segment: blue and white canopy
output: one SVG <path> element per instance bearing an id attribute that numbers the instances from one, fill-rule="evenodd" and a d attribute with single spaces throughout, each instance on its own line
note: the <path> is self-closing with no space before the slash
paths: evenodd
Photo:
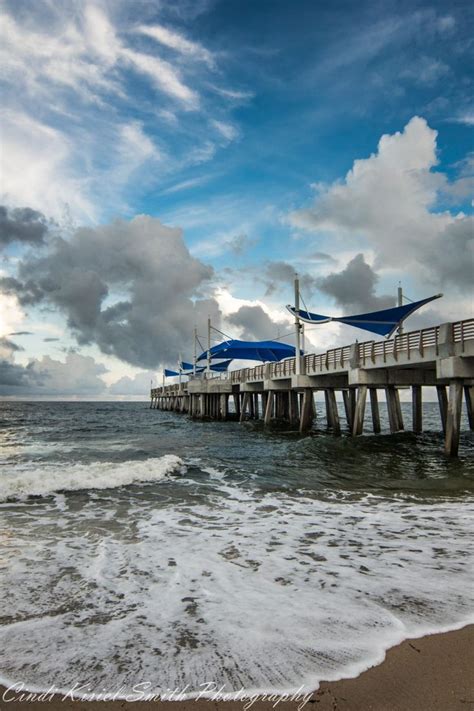
<path id="1" fill-rule="evenodd" d="M 383 336 L 390 337 L 404 320 L 415 311 L 430 302 L 443 296 L 443 294 L 438 294 L 425 299 L 400 306 L 373 312 L 351 316 L 335 317 L 331 317 L 296 309 L 296 308 L 288 304 L 287 309 L 301 320 L 308 323 L 319 324 L 330 322 L 339 322 L 378 334 Z"/>
<path id="2" fill-rule="evenodd" d="M 295 356 L 295 347 L 278 341 L 253 341 L 249 342 L 232 339 L 221 343 L 211 347 L 210 352 L 211 360 L 215 360 L 223 358 L 245 360 L 251 360 L 263 362 L 272 362 Z M 199 356 L 198 361 L 205 361 L 208 356 L 206 350 Z"/>

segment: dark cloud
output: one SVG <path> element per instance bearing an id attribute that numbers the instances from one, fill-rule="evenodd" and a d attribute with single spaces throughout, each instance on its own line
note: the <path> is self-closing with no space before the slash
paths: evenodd
<path id="1" fill-rule="evenodd" d="M 330 263 L 336 263 L 336 260 L 330 255 L 324 252 L 319 251 L 315 251 L 307 255 L 305 258 L 312 261 Z"/>
<path id="2" fill-rule="evenodd" d="M 71 353 L 66 356 L 66 361 L 63 363 L 46 356 L 40 359 L 30 361 L 27 366 L 22 366 L 7 359 L 0 359 L 0 396 L 51 397 L 65 396 L 96 397 L 106 392 L 106 385 L 100 376 L 108 371 L 103 365 L 95 362 L 93 358 L 75 353 Z"/>
<path id="3" fill-rule="evenodd" d="M 57 237 L 52 243 L 48 254 L 41 257 L 26 256 L 19 265 L 18 278 L 4 278 L 0 284 L 7 293 L 15 293 L 23 305 L 44 303 L 56 307 L 66 315 L 69 326 L 80 344 L 96 344 L 103 352 L 135 365 L 152 368 L 160 363 L 175 361 L 179 350 L 184 354 L 189 351 L 194 323 L 203 323 L 209 314 L 216 325 L 220 324 L 220 313 L 216 300 L 205 297 L 203 293 L 213 275 L 213 269 L 191 256 L 184 242 L 181 230 L 164 226 L 155 218 L 139 216 L 129 222 L 118 220 L 110 225 L 78 229 L 69 241 Z"/>
<path id="4" fill-rule="evenodd" d="M 282 335 L 288 330 L 288 325 L 284 322 L 280 323 L 273 321 L 269 315 L 259 306 L 242 306 L 234 313 L 227 317 L 227 321 L 241 330 L 241 338 L 244 340 L 268 340 L 276 338 L 279 334 Z"/>
<path id="5" fill-rule="evenodd" d="M 468 289 L 468 292 L 472 294 L 472 289 L 474 269 L 474 218 L 465 216 L 449 224 L 439 236 L 437 243 L 430 249 L 426 251 L 426 262 L 437 279 L 440 286 L 448 284 L 455 284 L 460 288 Z"/>
<path id="6" fill-rule="evenodd" d="M 267 286 L 266 295 L 269 296 L 275 293 L 282 286 L 293 286 L 296 272 L 295 267 L 289 263 L 284 261 L 270 261 L 265 264 L 263 272 L 264 278 Z M 312 293 L 316 286 L 316 279 L 307 273 L 298 273 L 301 290 L 308 294 Z"/>
<path id="7" fill-rule="evenodd" d="M 20 331 L 16 332 L 13 332 L 7 335 L 12 336 L 22 336 L 33 335 L 33 333 L 28 331 Z"/>
<path id="8" fill-rule="evenodd" d="M 58 338 L 51 337 L 47 337 L 43 339 L 43 342 L 49 343 L 52 342 L 57 342 L 61 340 Z"/>
<path id="9" fill-rule="evenodd" d="M 42 244 L 49 227 L 49 225 L 44 215 L 37 211 L 27 207 L 10 209 L 0 204 L 0 246 L 5 246 L 15 241 L 36 244 Z"/>
<path id="10" fill-rule="evenodd" d="M 387 308 L 395 305 L 395 298 L 387 295 L 381 296 L 376 296 L 375 289 L 378 280 L 378 276 L 370 266 L 365 261 L 364 256 L 360 253 L 353 258 L 342 271 L 332 273 L 322 278 L 318 279 L 317 284 L 319 290 L 335 299 L 338 304 L 346 311 L 354 313 Z"/>
<path id="11" fill-rule="evenodd" d="M 24 348 L 5 337 L 0 337 L 0 353 L 5 353 L 12 354 L 15 352 L 24 350 Z"/>

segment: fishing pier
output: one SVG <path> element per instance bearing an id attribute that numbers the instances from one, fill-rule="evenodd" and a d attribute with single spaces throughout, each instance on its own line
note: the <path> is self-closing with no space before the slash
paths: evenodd
<path id="1" fill-rule="evenodd" d="M 242 422 L 248 419 L 261 419 L 266 428 L 278 420 L 305 435 L 311 430 L 317 418 L 314 394 L 319 391 L 324 393 L 327 427 L 337 437 L 344 430 L 354 436 L 364 435 L 366 405 L 370 402 L 371 428 L 376 435 L 381 432 L 379 392 L 384 391 L 390 430 L 393 434 L 405 429 L 400 402 L 400 389 L 410 389 L 412 405 L 411 431 L 419 434 L 423 428 L 423 387 L 436 387 L 440 413 L 440 423 L 445 436 L 445 451 L 450 457 L 458 454 L 462 406 L 464 399 L 470 430 L 474 429 L 474 318 L 394 335 L 386 340 L 358 342 L 317 354 L 295 355 L 295 357 L 214 375 L 209 369 L 198 378 L 190 374 L 188 382 L 151 388 L 151 408 L 184 413 L 195 419 L 220 420 L 237 419 Z M 336 396 L 341 392 L 345 418 L 340 418 Z"/>

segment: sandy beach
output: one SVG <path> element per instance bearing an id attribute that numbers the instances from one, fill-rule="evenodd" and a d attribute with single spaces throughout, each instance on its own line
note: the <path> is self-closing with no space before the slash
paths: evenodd
<path id="1" fill-rule="evenodd" d="M 224 701 L 212 700 L 162 702 L 90 701 L 64 699 L 58 695 L 46 700 L 20 700 L 18 691 L 3 688 L 0 708 L 15 711 L 33 705 L 47 705 L 50 711 L 65 710 L 73 707 L 78 711 L 118 711 L 125 708 L 135 711 L 165 711 L 187 711 L 194 708 L 200 711 L 238 711 L 251 708 L 260 711 L 313 708 L 323 711 L 465 711 L 474 707 L 474 625 L 459 630 L 406 641 L 388 651 L 384 662 L 380 665 L 370 669 L 356 678 L 321 684 L 320 689 L 307 698 L 290 701 L 282 699 L 248 699 L 244 701 Z"/>

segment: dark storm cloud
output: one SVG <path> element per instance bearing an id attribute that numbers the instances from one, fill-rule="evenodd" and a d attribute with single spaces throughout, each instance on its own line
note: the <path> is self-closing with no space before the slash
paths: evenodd
<path id="1" fill-rule="evenodd" d="M 43 342 L 48 343 L 53 342 L 57 342 L 61 340 L 59 338 L 51 337 L 45 337 L 47 338 L 43 338 Z"/>
<path id="2" fill-rule="evenodd" d="M 7 335 L 12 336 L 22 336 L 33 335 L 33 333 L 28 331 L 16 331 L 18 332 L 13 332 Z"/>
<path id="3" fill-rule="evenodd" d="M 296 270 L 290 263 L 283 261 L 271 261 L 266 263 L 264 270 L 264 276 L 267 286 L 266 295 L 270 296 L 276 292 L 282 285 L 287 286 L 292 286 L 294 282 Z M 314 291 L 316 284 L 316 280 L 310 275 L 306 273 L 298 273 L 301 290 L 309 294 Z"/>
<path id="4" fill-rule="evenodd" d="M 466 288 L 472 293 L 472 288 L 474 268 L 474 217 L 462 217 L 447 225 L 445 229 L 439 236 L 436 245 L 426 253 L 426 262 L 439 281 L 439 285 L 455 284 L 460 288 Z"/>
<path id="5" fill-rule="evenodd" d="M 0 353 L 5 352 L 11 353 L 24 350 L 24 348 L 5 337 L 0 337 Z"/>
<path id="6" fill-rule="evenodd" d="M 342 271 L 332 273 L 318 280 L 317 285 L 320 291 L 334 298 L 339 305 L 349 312 L 354 313 L 387 308 L 394 306 L 395 302 L 394 298 L 390 296 L 376 296 L 375 289 L 378 280 L 378 276 L 370 266 L 365 262 L 363 254 L 357 254 Z"/>
<path id="7" fill-rule="evenodd" d="M 106 368 L 101 364 L 96 363 L 93 358 L 74 353 L 69 353 L 64 363 L 45 356 L 40 359 L 33 359 L 25 366 L 13 363 L 8 357 L 0 359 L 0 396 L 50 397 L 63 396 L 96 397 L 106 392 L 106 385 L 100 376 L 106 372 Z"/>
<path id="8" fill-rule="evenodd" d="M 242 306 L 234 313 L 228 316 L 228 322 L 242 329 L 241 336 L 242 340 L 271 340 L 278 336 L 279 330 L 281 335 L 288 329 L 288 325 L 284 323 L 280 323 L 273 321 L 269 315 L 259 306 Z"/>
<path id="9" fill-rule="evenodd" d="M 191 256 L 184 242 L 181 230 L 164 226 L 158 219 L 139 215 L 129 222 L 121 220 L 94 228 L 80 228 L 69 241 L 56 237 L 48 254 L 41 257 L 26 256 L 19 265 L 18 278 L 4 278 L 0 283 L 4 291 L 16 294 L 23 305 L 44 303 L 56 307 L 66 315 L 68 323 L 79 344 L 96 344 L 103 352 L 135 365 L 152 368 L 163 362 L 175 362 L 178 352 L 187 353 L 191 347 L 193 326 L 202 324 L 209 314 L 214 324 L 220 325 L 220 313 L 216 300 L 204 298 L 203 292 L 213 275 L 213 269 Z"/>
<path id="10" fill-rule="evenodd" d="M 37 211 L 27 207 L 10 209 L 0 204 L 0 247 L 5 246 L 15 241 L 34 244 L 42 244 L 49 227 L 48 223 L 44 215 Z"/>

